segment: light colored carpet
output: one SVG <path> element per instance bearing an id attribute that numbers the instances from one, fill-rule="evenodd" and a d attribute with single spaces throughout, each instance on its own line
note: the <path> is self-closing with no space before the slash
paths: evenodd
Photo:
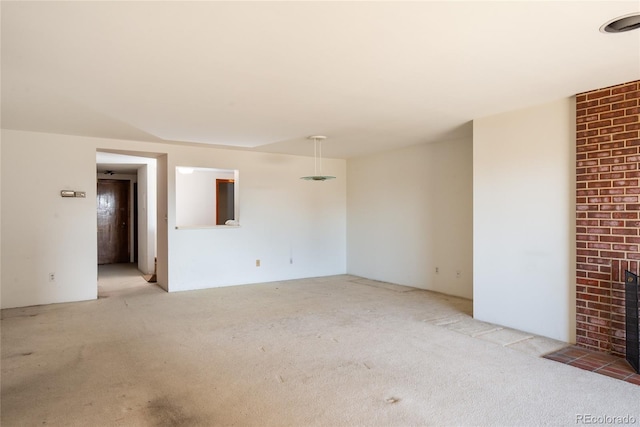
<path id="1" fill-rule="evenodd" d="M 408 289 L 347 275 L 168 294 L 130 270 L 124 280 L 116 270 L 100 268 L 100 300 L 2 311 L 1 421 L 3 426 L 216 426 L 283 426 L 576 425 L 577 416 L 632 416 L 640 423 L 640 387 L 538 357 L 565 344 L 471 319 L 471 301 L 420 290 Z"/>

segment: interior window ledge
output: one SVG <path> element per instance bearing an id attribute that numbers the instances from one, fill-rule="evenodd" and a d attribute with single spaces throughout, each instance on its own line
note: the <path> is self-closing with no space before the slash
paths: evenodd
<path id="1" fill-rule="evenodd" d="M 238 228 L 242 227 L 238 224 L 236 225 L 205 225 L 197 226 L 199 225 L 193 226 L 176 226 L 175 229 L 178 230 L 186 230 L 207 229 L 229 229 Z"/>

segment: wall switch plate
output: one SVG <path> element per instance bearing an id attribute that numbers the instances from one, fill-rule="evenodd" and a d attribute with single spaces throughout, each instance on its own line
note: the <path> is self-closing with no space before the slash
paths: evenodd
<path id="1" fill-rule="evenodd" d="M 260 267 L 260 261 L 258 258 L 256 261 L 256 267 Z"/>

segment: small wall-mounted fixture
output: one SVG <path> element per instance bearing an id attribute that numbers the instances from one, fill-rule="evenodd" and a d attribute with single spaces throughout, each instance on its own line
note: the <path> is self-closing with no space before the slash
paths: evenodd
<path id="1" fill-rule="evenodd" d="M 619 17 L 611 20 L 607 22 L 600 27 L 600 31 L 604 33 L 618 33 L 625 32 L 633 30 L 640 28 L 640 13 L 636 12 L 630 14 Z"/>
<path id="2" fill-rule="evenodd" d="M 63 190 L 62 189 L 60 193 L 61 197 L 69 197 L 82 198 L 86 198 L 86 192 L 82 191 Z"/>

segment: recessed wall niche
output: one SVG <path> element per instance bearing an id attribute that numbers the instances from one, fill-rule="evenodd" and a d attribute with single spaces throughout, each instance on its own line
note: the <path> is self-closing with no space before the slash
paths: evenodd
<path id="1" fill-rule="evenodd" d="M 231 227 L 239 225 L 238 206 L 238 195 L 239 191 L 238 184 L 238 170 L 179 166 L 176 170 L 176 228 L 194 228 Z"/>

